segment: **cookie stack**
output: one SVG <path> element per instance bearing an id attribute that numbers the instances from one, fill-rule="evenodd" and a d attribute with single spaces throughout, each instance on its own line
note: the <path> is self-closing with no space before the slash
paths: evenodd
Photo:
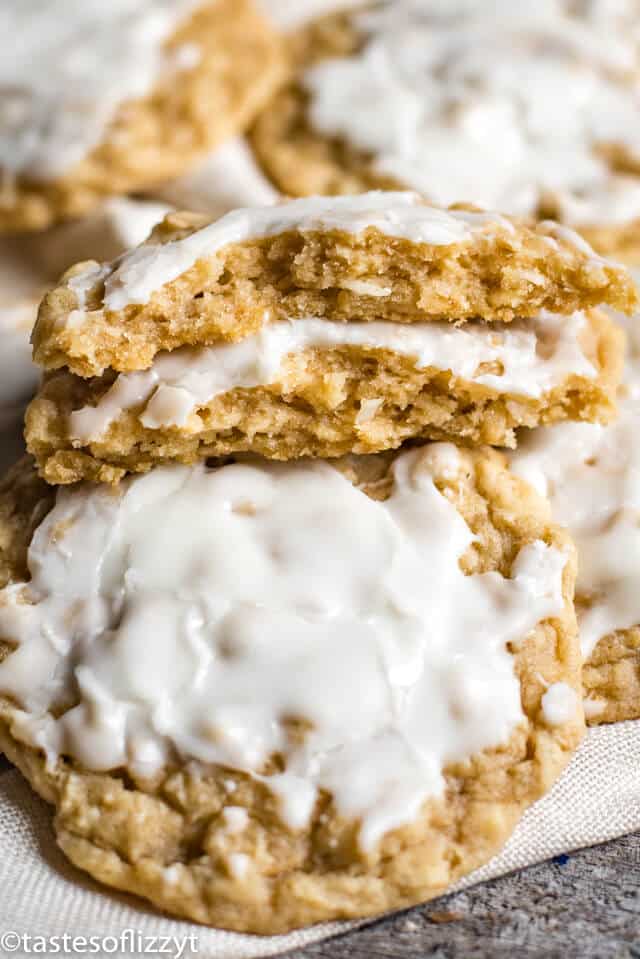
<path id="1" fill-rule="evenodd" d="M 624 335 L 606 310 L 632 312 L 637 296 L 626 271 L 600 258 L 573 232 L 548 222 L 530 226 L 491 212 L 431 207 L 414 194 L 375 192 L 352 197 L 306 199 L 240 210 L 211 223 L 187 214 L 169 215 L 145 242 L 111 263 L 78 263 L 44 299 L 34 334 L 34 355 L 46 374 L 26 417 L 26 438 L 33 460 L 17 464 L 0 491 L 0 744 L 42 795 L 56 806 L 57 841 L 74 863 L 110 885 L 141 894 L 170 912 L 227 928 L 271 933 L 330 918 L 370 915 L 437 895 L 500 849 L 526 807 L 549 788 L 583 735 L 582 666 L 573 599 L 577 557 L 567 531 L 553 524 L 549 504 L 488 445 L 514 448 L 519 430 L 572 419 L 605 425 L 615 416 Z"/>
<path id="2" fill-rule="evenodd" d="M 0 322 L 6 371 L 0 372 L 0 403 L 15 420 L 36 383 L 25 341 L 45 285 L 75 262 L 41 301 L 32 343 L 42 378 L 24 419 L 28 452 L 0 482 L 0 747 L 55 810 L 56 840 L 72 862 L 105 884 L 143 896 L 169 913 L 233 930 L 274 933 L 327 919 L 368 916 L 434 897 L 497 853 L 528 806 L 554 784 L 590 723 L 640 718 L 639 483 L 640 352 L 633 318 L 638 298 L 628 274 L 590 249 L 640 264 L 638 0 L 615 3 L 383 0 L 360 10 L 358 0 L 261 0 L 270 20 L 249 0 L 68 0 L 63 6 L 12 0 L 0 12 L 7 47 L 0 69 L 0 260 Z M 207 213 L 169 213 L 168 203 Z"/>
<path id="3" fill-rule="evenodd" d="M 570 0 L 539 0 L 535 4 L 510 0 L 449 0 L 445 3 L 416 0 L 380 0 L 349 12 L 344 8 L 299 28 L 293 46 L 295 66 L 289 83 L 277 91 L 258 116 L 250 137 L 261 163 L 284 194 L 299 196 L 322 193 L 356 193 L 373 188 L 412 188 L 441 206 L 464 201 L 518 215 L 555 219 L 576 229 L 601 252 L 640 266 L 640 109 L 639 6 L 637 0 L 574 2 Z"/>

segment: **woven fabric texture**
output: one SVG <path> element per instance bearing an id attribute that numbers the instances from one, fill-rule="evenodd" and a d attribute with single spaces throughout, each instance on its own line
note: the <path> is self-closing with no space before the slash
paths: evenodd
<path id="1" fill-rule="evenodd" d="M 126 929 L 144 936 L 176 937 L 183 941 L 192 934 L 194 949 L 188 943 L 181 954 L 186 959 L 246 959 L 275 955 L 356 927 L 356 923 L 329 923 L 283 936 L 263 938 L 214 930 L 164 917 L 139 900 L 102 889 L 71 866 L 58 849 L 53 836 L 51 809 L 35 796 L 18 772 L 9 768 L 0 775 L 0 930 L 39 936 L 121 936 Z M 460 889 L 577 848 L 592 845 L 640 829 L 640 720 L 590 730 L 567 770 L 549 794 L 531 808 L 500 855 L 455 886 Z M 111 940 L 109 954 L 119 958 L 132 955 L 131 950 L 113 952 Z M 11 956 L 24 955 L 16 949 Z"/>

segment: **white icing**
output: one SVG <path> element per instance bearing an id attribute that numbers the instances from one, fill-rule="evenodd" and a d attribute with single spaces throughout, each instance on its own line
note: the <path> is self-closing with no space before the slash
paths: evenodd
<path id="1" fill-rule="evenodd" d="M 180 70 L 186 66 L 179 56 L 168 59 L 163 55 L 163 44 L 180 22 L 197 4 L 194 0 L 65 0 L 63 9 L 48 0 L 6 0 L 0 7 L 0 35 L 6 38 L 0 65 L 0 167 L 7 173 L 20 173 L 44 179 L 60 176 L 83 159 L 103 138 L 121 102 L 146 95 L 164 69 Z M 187 66 L 193 63 L 193 50 L 187 57 Z"/>
<path id="2" fill-rule="evenodd" d="M 11 734 L 44 750 L 49 758 L 69 754 L 89 769 L 129 768 L 151 774 L 171 754 L 256 775 L 280 798 L 283 819 L 294 829 L 307 824 L 319 789 L 331 791 L 339 812 L 361 819 L 360 842 L 368 849 L 389 830 L 413 819 L 426 797 L 442 795 L 444 765 L 507 741 L 523 718 L 519 686 L 507 644 L 521 640 L 540 621 L 561 613 L 564 554 L 538 540 L 521 548 L 508 579 L 496 572 L 464 576 L 458 562 L 475 538 L 459 513 L 433 482 L 442 459 L 448 470 L 462 470 L 455 447 L 437 444 L 402 454 L 394 464 L 394 491 L 386 502 L 372 501 L 327 463 L 316 461 L 276 464 L 260 460 L 221 467 L 164 467 L 122 483 L 116 490 L 88 485 L 58 491 L 56 505 L 35 532 L 29 550 L 30 582 L 0 590 L 0 634 L 17 647 L 0 666 L 0 691 L 14 699 Z M 283 758 L 283 772 L 263 776 L 264 763 L 275 751 Z M 303 724 L 306 736 L 290 735 L 293 719 Z M 63 710 L 55 708 L 72 696 L 78 704 Z"/>
<path id="3" fill-rule="evenodd" d="M 241 880 L 245 878 L 249 870 L 251 863 L 249 856 L 244 853 L 234 852 L 229 855 L 228 860 L 229 869 L 233 877 L 239 880 Z"/>
<path id="4" fill-rule="evenodd" d="M 613 8 L 610 3 L 564 0 L 440 0 L 426 5 L 423 0 L 394 0 L 375 10 L 352 16 L 355 25 L 364 35 L 363 49 L 353 55 L 320 62 L 303 73 L 303 83 L 310 95 L 309 118 L 319 133 L 344 138 L 350 145 L 373 155 L 376 171 L 418 190 L 438 204 L 466 201 L 523 215 L 534 212 L 544 194 L 558 195 L 564 212 L 571 222 L 615 222 L 640 216 L 640 191 L 636 178 L 612 175 L 604 158 L 597 154 L 597 144 L 616 142 L 640 160 L 640 76 L 638 70 L 640 4 L 632 0 Z"/>
<path id="5" fill-rule="evenodd" d="M 207 347 L 182 348 L 157 355 L 148 370 L 120 375 L 95 407 L 86 406 L 70 414 L 69 434 L 79 444 L 101 437 L 124 410 L 143 405 L 138 419 L 148 429 L 185 425 L 194 409 L 235 388 L 249 388 L 277 383 L 283 375 L 283 360 L 312 347 L 328 349 L 350 344 L 368 350 L 385 349 L 411 357 L 419 369 L 430 367 L 451 371 L 455 376 L 494 391 L 538 398 L 573 374 L 591 378 L 598 372 L 584 354 L 579 338 L 587 323 L 582 312 L 565 317 L 543 312 L 536 319 L 514 322 L 499 328 L 476 320 L 458 327 L 446 321 L 406 324 L 383 322 L 342 323 L 313 318 L 267 323 L 256 334 L 236 343 Z M 499 362 L 502 371 L 483 372 L 482 364 Z"/>
<path id="6" fill-rule="evenodd" d="M 610 426 L 581 423 L 568 423 L 536 430 L 522 438 L 519 449 L 511 455 L 512 468 L 550 499 L 555 519 L 567 526 L 578 548 L 579 564 L 576 592 L 579 597 L 588 601 L 588 606 L 577 608 L 583 654 L 588 657 L 599 640 L 610 632 L 640 624 L 640 443 L 638 439 L 640 424 L 640 339 L 637 328 L 639 316 L 630 320 L 619 319 L 627 327 L 629 347 L 618 417 Z"/>
<path id="7" fill-rule="evenodd" d="M 472 213 L 465 211 L 448 211 L 426 206 L 415 193 L 374 191 L 356 196 L 336 197 L 311 197 L 270 205 L 237 209 L 188 236 L 162 245 L 147 245 L 136 248 L 117 261 L 106 282 L 104 306 L 107 310 L 120 310 L 130 304 L 142 304 L 148 302 L 153 292 L 181 275 L 200 259 L 213 256 L 226 245 L 274 235 L 291 230 L 303 232 L 334 229 L 358 235 L 368 228 L 376 228 L 386 235 L 437 246 L 470 241 L 477 232 L 484 232 L 492 225 L 500 225 L 502 229 L 514 231 L 513 225 L 497 213 Z"/>
<path id="8" fill-rule="evenodd" d="M 265 205 L 277 202 L 279 195 L 260 170 L 246 141 L 240 137 L 229 141 L 217 148 L 198 166 L 187 174 L 154 190 L 154 195 L 177 208 L 199 212 L 214 216 L 221 216 L 236 208 L 254 205 Z"/>
<path id="9" fill-rule="evenodd" d="M 553 726 L 561 725 L 570 721 L 577 713 L 579 702 L 579 697 L 573 688 L 564 682 L 556 682 L 550 686 L 543 695 L 541 700 L 542 710 L 546 722 Z"/>
<path id="10" fill-rule="evenodd" d="M 233 835 L 244 831 L 249 822 L 249 815 L 245 808 L 237 806 L 228 806 L 223 809 L 222 815 L 226 834 Z"/>

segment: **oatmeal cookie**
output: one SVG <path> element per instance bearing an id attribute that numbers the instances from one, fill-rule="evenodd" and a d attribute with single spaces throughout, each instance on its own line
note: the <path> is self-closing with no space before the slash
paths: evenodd
<path id="1" fill-rule="evenodd" d="M 474 321 L 458 326 L 447 323 L 341 323 L 320 319 L 269 323 L 262 331 L 239 342 L 215 347 L 184 348 L 157 355 L 149 370 L 83 379 L 63 369 L 48 373 L 27 412 L 25 436 L 43 477 L 53 484 L 71 483 L 81 479 L 115 483 L 127 472 L 145 472 L 155 464 L 173 461 L 193 463 L 206 457 L 248 451 L 274 459 L 368 453 L 397 448 L 407 439 L 456 439 L 470 444 L 515 445 L 515 428 L 569 419 L 607 422 L 614 416 L 616 392 L 622 370 L 623 334 L 603 311 L 594 310 L 565 317 L 549 314 L 500 326 Z"/>
<path id="2" fill-rule="evenodd" d="M 73 863 L 108 885 L 145 897 L 169 913 L 230 929 L 271 934 L 322 920 L 371 915 L 433 897 L 492 856 L 505 842 L 525 808 L 551 787 L 582 736 L 580 661 L 573 608 L 574 550 L 566 533 L 550 523 L 549 507 L 493 453 L 433 444 L 419 450 L 336 461 L 271 464 L 255 458 L 219 466 L 169 467 L 126 481 L 117 488 L 82 486 L 56 491 L 42 482 L 26 460 L 0 488 L 0 745 L 54 810 L 57 842 Z"/>
<path id="3" fill-rule="evenodd" d="M 640 530 L 638 524 L 640 453 L 638 426 L 640 419 L 640 339 L 637 315 L 628 320 L 617 318 L 627 331 L 627 352 L 616 420 L 605 428 L 591 424 L 561 424 L 522 436 L 516 451 L 510 455 L 511 467 L 550 500 L 554 519 L 567 527 L 578 548 L 579 570 L 576 588 L 576 605 L 584 662 L 585 711 L 591 724 L 640 718 L 640 583 L 637 558 L 640 552 Z"/>
<path id="4" fill-rule="evenodd" d="M 52 7 L 50 30 L 43 19 L 49 15 L 41 3 L 25 2 L 8 4 L 0 22 L 6 37 L 18 33 L 22 39 L 5 61 L 1 127 L 6 127 L 0 159 L 3 188 L 0 194 L 0 231 L 40 230 L 59 220 L 86 214 L 106 196 L 147 189 L 183 173 L 220 142 L 242 131 L 285 77 L 286 61 L 279 37 L 249 0 L 177 0 L 132 0 L 127 4 L 105 4 L 99 0 L 68 0 L 63 21 Z M 75 55 L 75 72 L 63 68 Z M 46 34 L 48 47 L 41 47 Z"/>
<path id="5" fill-rule="evenodd" d="M 369 4 L 368 9 L 330 15 L 302 28 L 290 44 L 297 67 L 293 80 L 266 105 L 255 124 L 251 138 L 259 161 L 278 188 L 289 195 L 356 193 L 376 188 L 414 188 L 439 205 L 463 201 L 524 215 L 557 219 L 581 231 L 602 253 L 640 264 L 640 64 L 637 35 L 640 6 L 636 0 L 618 4 L 615 11 L 598 4 L 576 4 L 568 0 L 533 7 L 504 0 L 491 4 L 456 1 L 429 9 L 415 0 Z M 606 52 L 600 41 L 604 33 L 613 40 Z"/>
<path id="6" fill-rule="evenodd" d="M 435 320 L 458 322 L 474 318 L 502 322 L 534 316 L 544 309 L 563 315 L 603 303 L 629 313 L 637 302 L 636 289 L 626 270 L 600 258 L 574 233 L 550 222 L 530 227 L 493 213 L 456 209 L 447 211 L 428 206 L 416 194 L 375 192 L 358 197 L 314 198 L 236 210 L 213 222 L 190 214 L 170 214 L 145 243 L 109 264 L 90 262 L 74 266 L 43 300 L 34 334 L 34 360 L 47 369 L 64 367 L 83 377 L 101 375 L 105 370 L 130 371 L 147 369 L 158 351 L 236 341 L 260 330 L 270 321 L 312 317 L 343 321 L 386 320 L 405 324 Z"/>

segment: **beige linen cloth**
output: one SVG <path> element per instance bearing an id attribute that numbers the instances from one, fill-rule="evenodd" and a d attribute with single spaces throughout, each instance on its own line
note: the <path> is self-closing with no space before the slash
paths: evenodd
<path id="1" fill-rule="evenodd" d="M 358 923 L 329 923 L 286 935 L 266 938 L 229 933 L 166 918 L 140 901 L 99 887 L 70 865 L 54 843 L 50 808 L 35 796 L 17 771 L 9 769 L 0 773 L 0 935 L 7 931 L 35 936 L 121 936 L 125 930 L 134 930 L 142 936 L 194 937 L 182 954 L 187 959 L 246 959 L 275 955 L 354 928 Z M 640 828 L 640 720 L 590 730 L 569 766 L 550 793 L 529 810 L 501 854 L 453 888 L 458 889 L 539 862 L 557 854 L 605 841 Z M 130 951 L 113 951 L 114 944 L 110 939 L 108 955 L 120 957 L 136 955 Z M 26 954 L 18 950 L 0 951 L 2 959 Z"/>

